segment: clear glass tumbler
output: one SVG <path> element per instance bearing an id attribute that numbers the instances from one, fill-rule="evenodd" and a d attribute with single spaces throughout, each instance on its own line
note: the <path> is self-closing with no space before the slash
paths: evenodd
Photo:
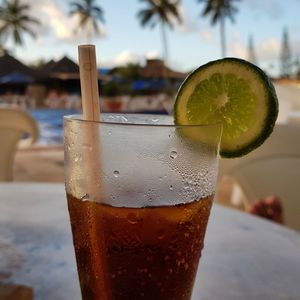
<path id="1" fill-rule="evenodd" d="M 83 300 L 115 299 L 120 300 L 144 299 L 186 300 L 191 298 L 194 281 L 200 257 L 216 184 L 218 165 L 218 154 L 221 131 L 221 125 L 200 126 L 175 126 L 171 117 L 152 115 L 132 115 L 102 114 L 100 122 L 83 121 L 80 116 L 69 116 L 64 118 L 65 154 L 65 183 L 79 277 Z"/>

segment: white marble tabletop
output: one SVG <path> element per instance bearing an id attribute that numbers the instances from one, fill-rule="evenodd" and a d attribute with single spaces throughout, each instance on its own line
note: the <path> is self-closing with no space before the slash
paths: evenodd
<path id="1" fill-rule="evenodd" d="M 300 300 L 300 235 L 293 231 L 261 219 L 214 205 L 207 231 L 205 245 L 195 285 L 193 300 L 279 300 L 283 299 Z M 33 287 L 36 300 L 73 300 L 80 299 L 80 293 L 76 269 L 64 189 L 63 184 L 5 183 L 0 183 L 0 280 L 9 283 L 23 284 Z"/>

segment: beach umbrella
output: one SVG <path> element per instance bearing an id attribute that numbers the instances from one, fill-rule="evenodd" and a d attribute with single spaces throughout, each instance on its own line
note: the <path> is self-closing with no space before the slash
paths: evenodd
<path id="1" fill-rule="evenodd" d="M 21 83 L 25 84 L 34 82 L 34 78 L 30 76 L 17 71 L 10 73 L 1 77 L 0 78 L 0 83 L 3 84 L 21 84 Z"/>

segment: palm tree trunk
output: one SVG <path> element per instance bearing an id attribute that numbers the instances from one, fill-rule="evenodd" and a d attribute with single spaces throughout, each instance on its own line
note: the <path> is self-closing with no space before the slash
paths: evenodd
<path id="1" fill-rule="evenodd" d="M 224 16 L 221 15 L 220 22 L 220 36 L 221 42 L 222 56 L 223 58 L 226 57 L 226 45 L 225 28 L 225 20 Z"/>
<path id="2" fill-rule="evenodd" d="M 168 48 L 166 34 L 165 25 L 162 20 L 161 22 L 160 20 L 161 33 L 163 49 L 163 53 L 164 67 L 162 76 L 163 76 L 166 82 L 167 82 L 167 78 L 168 76 L 166 67 L 168 62 Z"/>
<path id="3" fill-rule="evenodd" d="M 166 65 L 168 62 L 168 48 L 166 34 L 165 26 L 162 20 L 160 23 L 161 31 L 161 33 L 163 49 L 163 58 L 165 62 Z"/>
<path id="4" fill-rule="evenodd" d="M 92 20 L 89 20 L 87 26 L 87 44 L 91 44 L 93 39 L 93 25 Z"/>

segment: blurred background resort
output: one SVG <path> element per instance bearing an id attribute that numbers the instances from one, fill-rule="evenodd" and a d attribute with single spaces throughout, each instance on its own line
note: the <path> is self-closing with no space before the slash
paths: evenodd
<path id="1" fill-rule="evenodd" d="M 0 0 L 0 107 L 17 107 L 29 113 L 37 122 L 39 129 L 39 136 L 35 144 L 15 152 L 13 179 L 17 181 L 36 181 L 63 182 L 62 117 L 67 114 L 81 112 L 79 69 L 77 62 L 77 44 L 95 43 L 97 51 L 101 110 L 105 112 L 139 112 L 157 114 L 171 114 L 176 91 L 188 73 L 198 66 L 212 60 L 228 56 L 240 57 L 248 60 L 262 68 L 273 80 L 279 97 L 280 107 L 278 123 L 300 123 L 300 23 L 299 18 L 300 4 L 298 0 L 281 1 L 277 0 L 146 0 L 111 1 L 107 0 Z M 223 195 L 228 192 L 228 182 L 222 190 Z"/>

